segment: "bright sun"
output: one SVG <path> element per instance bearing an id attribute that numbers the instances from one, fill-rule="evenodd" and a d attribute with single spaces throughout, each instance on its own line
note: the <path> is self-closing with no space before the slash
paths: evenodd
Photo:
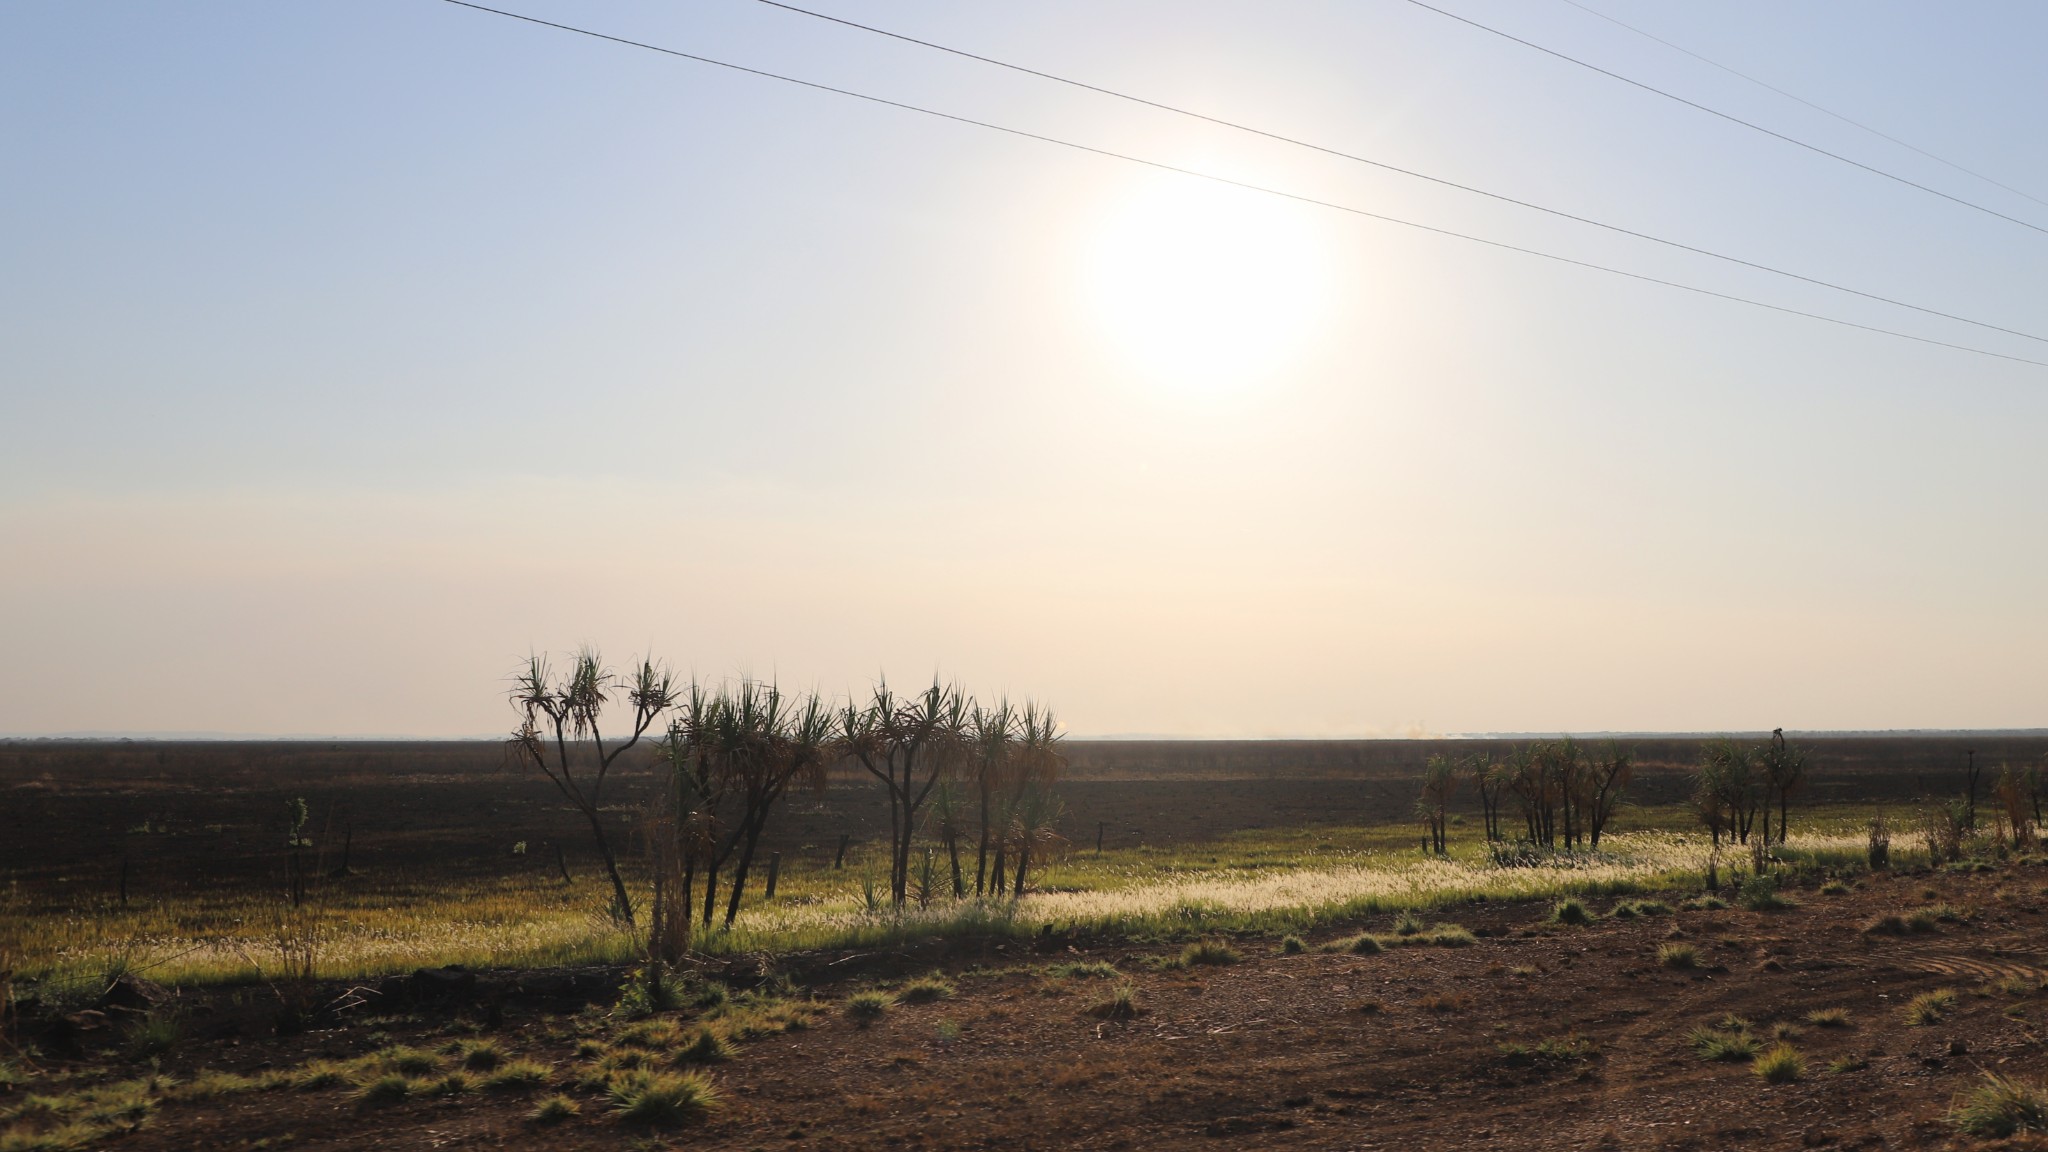
<path id="1" fill-rule="evenodd" d="M 1173 382 L 1217 386 L 1249 380 L 1279 369 L 1321 320 L 1328 296 L 1328 267 L 1317 229 L 1306 218 L 1304 209 L 1246 191 L 1183 177 L 1164 177 L 1142 188 L 1109 219 L 1094 247 L 1088 283 L 1093 310 L 1116 343 L 1145 370 Z"/>

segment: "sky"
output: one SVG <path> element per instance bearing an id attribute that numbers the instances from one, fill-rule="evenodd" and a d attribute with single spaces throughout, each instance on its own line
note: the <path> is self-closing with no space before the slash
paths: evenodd
<path id="1" fill-rule="evenodd" d="M 972 693 L 1047 701 L 1075 736 L 1389 736 L 1452 732 L 2030 727 L 2048 725 L 2048 370 L 1764 310 L 427 0 L 167 3 L 12 1 L 0 21 L 0 732 L 488 735 L 511 726 L 507 676 L 527 654 L 595 645 L 620 664 L 647 652 L 703 679 L 747 675 L 836 695 L 955 677 Z M 819 10 L 1989 323 L 2048 334 L 2048 237 L 1625 86 L 1400 0 L 981 4 L 812 0 Z M 2048 226 L 2047 82 L 2037 64 L 2048 11 L 2037 4 L 1585 1 L 1589 6 L 2023 191 L 2004 191 L 1554 0 L 1441 0 L 1440 6 L 2007 215 Z M 1728 265 L 744 0 L 501 0 L 528 14 L 1280 191 L 1910 334 L 2046 361 L 2047 346 Z"/>

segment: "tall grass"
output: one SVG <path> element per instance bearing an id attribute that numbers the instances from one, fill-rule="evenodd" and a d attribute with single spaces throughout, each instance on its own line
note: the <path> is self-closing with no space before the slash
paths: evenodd
<path id="1" fill-rule="evenodd" d="M 1402 826 L 1262 830 L 1195 846 L 1122 849 L 1049 862 L 1039 876 L 1044 889 L 1017 899 L 966 900 L 895 912 L 863 902 L 857 888 L 861 860 L 838 872 L 825 868 L 786 868 L 776 903 L 744 910 L 731 930 L 702 933 L 696 945 L 711 953 L 886 947 L 934 937 L 1023 937 L 1051 928 L 1146 939 L 1194 939 L 1217 933 L 1289 934 L 1379 914 L 1417 913 L 1472 900 L 1555 900 L 1691 888 L 1705 869 L 1709 846 L 1700 835 L 1657 829 L 1608 834 L 1600 852 L 1541 858 L 1528 867 L 1494 867 L 1476 837 L 1454 840 L 1448 857 L 1419 857 Z M 607 914 L 606 898 L 590 884 L 571 889 L 544 875 L 455 881 L 413 873 L 371 874 L 317 890 L 296 916 L 319 951 L 303 960 L 320 979 L 354 979 L 442 964 L 531 967 L 623 963 L 636 959 L 640 944 Z M 63 906 L 52 901 L 12 898 L 0 923 L 0 951 L 15 954 L 20 975 L 81 986 L 118 962 L 167 984 L 254 981 L 273 976 L 279 956 L 274 893 L 223 888 L 193 890 L 152 904 Z M 1859 867 L 1865 848 L 1860 813 L 1818 822 L 1781 852 L 1797 867 Z"/>

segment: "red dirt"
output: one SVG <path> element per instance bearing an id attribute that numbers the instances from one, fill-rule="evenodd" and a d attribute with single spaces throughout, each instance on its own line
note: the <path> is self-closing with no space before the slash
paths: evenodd
<path id="1" fill-rule="evenodd" d="M 956 997 L 932 1004 L 896 1006 L 871 1027 L 857 1027 L 835 1004 L 860 982 L 810 980 L 826 1009 L 810 1030 L 743 1042 L 737 1059 L 713 1072 L 728 1105 L 704 1126 L 652 1135 L 669 1147 L 826 1149 L 1281 1148 L 1345 1149 L 1447 1147 L 1685 1149 L 1942 1147 L 1958 1140 L 1942 1118 L 1953 1097 L 1989 1070 L 2036 1079 L 2048 1072 L 2048 999 L 1976 988 L 2007 974 L 2048 980 L 2040 870 L 2015 868 L 1980 875 L 1876 876 L 1844 896 L 1798 892 L 1799 907 L 1776 912 L 1692 911 L 1564 929 L 1543 923 L 1547 907 L 1481 904 L 1443 914 L 1483 935 L 1470 948 L 1402 948 L 1375 955 L 1279 955 L 1272 941 L 1239 940 L 1242 964 L 1154 971 L 1144 950 L 1099 947 L 1084 953 L 1059 942 L 988 947 L 979 974 L 955 957 Z M 548 1129 L 527 1123 L 528 1099 L 478 1095 L 368 1109 L 335 1090 L 258 1092 L 205 1103 L 164 1103 L 143 1130 L 108 1141 L 122 1152 L 186 1148 L 618 1148 L 651 1135 L 620 1126 L 597 1095 L 582 1094 L 583 1115 Z M 387 1023 L 388 1041 L 359 1026 L 297 1037 L 186 1043 L 167 1068 L 182 1077 L 200 1065 L 241 1071 L 367 1051 L 384 1042 L 435 1044 L 450 1034 L 447 1017 Z M 1751 1019 L 1761 1037 L 1775 1024 L 1793 1024 L 1808 1070 L 1800 1083 L 1768 1085 L 1740 1064 L 1703 1063 L 1688 1046 L 1686 1032 L 1732 1012 Z M 552 1061 L 563 1084 L 578 1064 L 557 1018 L 512 1004 L 494 1036 L 517 1055 Z M 1122 1023 L 1086 1013 L 1108 981 L 1047 978 L 1047 965 L 1079 958 L 1115 960 L 1136 985 L 1143 1015 Z M 1871 916 L 1941 901 L 1971 911 L 1967 921 L 1909 937 L 1863 934 Z M 1913 995 L 1945 986 L 1962 991 L 1955 1014 L 1933 1026 L 1907 1027 L 1899 1009 Z M 1588 1060 L 1517 1062 L 1499 1047 L 1574 1035 L 1594 1045 Z M 1661 968 L 1656 953 L 1669 936 L 1696 947 L 1701 969 Z M 1823 1029 L 1800 1021 L 1809 1010 L 1846 1007 L 1853 1026 Z M 1853 1056 L 1868 1066 L 1831 1073 L 1829 1063 Z"/>

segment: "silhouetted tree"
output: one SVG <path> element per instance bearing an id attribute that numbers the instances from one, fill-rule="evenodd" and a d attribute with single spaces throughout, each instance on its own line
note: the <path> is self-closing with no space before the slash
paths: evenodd
<path id="1" fill-rule="evenodd" d="M 645 658 L 627 681 L 604 664 L 594 648 L 578 652 L 564 676 L 555 677 L 545 657 L 533 656 L 516 676 L 510 699 L 521 715 L 521 724 L 509 742 L 516 756 L 543 772 L 586 819 L 613 888 L 613 915 L 629 925 L 634 924 L 634 909 L 599 813 L 606 777 L 618 759 L 639 742 L 660 715 L 676 703 L 677 691 L 671 671 Z M 599 721 L 621 689 L 631 710 L 630 736 L 607 749 Z"/>

